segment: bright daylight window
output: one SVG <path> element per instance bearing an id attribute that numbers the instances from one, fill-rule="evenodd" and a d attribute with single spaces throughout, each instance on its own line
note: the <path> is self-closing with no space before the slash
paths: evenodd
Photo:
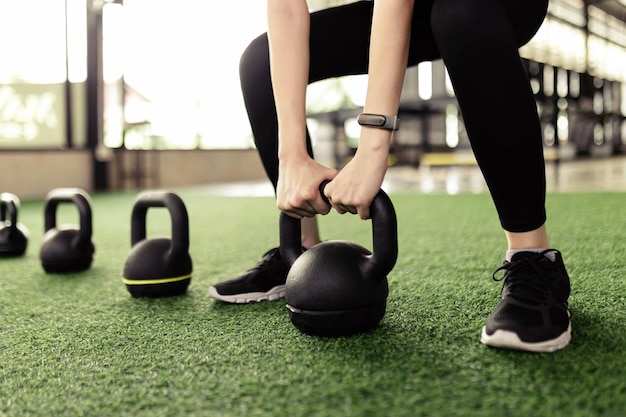
<path id="1" fill-rule="evenodd" d="M 104 73 L 108 92 L 120 91 L 110 86 L 118 84 L 123 75 L 125 102 L 122 110 L 120 100 L 107 100 L 106 116 L 110 121 L 124 113 L 128 129 L 125 138 L 125 146 L 132 148 L 150 147 L 191 149 L 196 148 L 250 148 L 253 144 L 239 84 L 239 64 L 240 56 L 251 40 L 265 31 L 265 2 L 256 0 L 223 1 L 185 0 L 176 2 L 161 0 L 125 0 L 124 5 L 108 4 L 103 11 Z M 112 128 L 104 138 L 107 146 L 120 146 L 121 136 Z"/>
<path id="2" fill-rule="evenodd" d="M 248 148 L 252 146 L 251 134 L 239 86 L 239 61 L 241 54 L 251 40 L 265 31 L 265 3 L 257 0 L 224 1 L 184 0 L 176 2 L 161 0 L 124 0 L 123 6 L 114 2 L 85 0 L 0 0 L 0 34 L 5 41 L 0 43 L 2 62 L 0 69 L 0 148 L 63 148 L 66 143 L 66 79 L 72 82 L 73 119 L 85 119 L 85 83 L 87 76 L 87 7 L 102 7 L 105 144 L 111 146 L 174 148 Z M 85 124 L 75 129 L 74 145 L 85 143 Z M 128 130 L 124 144 L 124 129 Z"/>
<path id="3" fill-rule="evenodd" d="M 84 81 L 86 74 L 85 55 L 85 0 L 67 0 L 68 22 L 73 27 L 66 27 L 66 0 L 1 0 L 0 6 L 0 54 L 2 61 L 0 68 L 0 148 L 62 148 L 66 142 L 65 93 L 64 86 L 68 69 L 71 81 Z M 70 35 L 66 44 L 66 29 Z"/>

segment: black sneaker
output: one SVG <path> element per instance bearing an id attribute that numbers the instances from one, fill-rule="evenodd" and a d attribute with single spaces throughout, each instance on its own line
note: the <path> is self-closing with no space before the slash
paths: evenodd
<path id="1" fill-rule="evenodd" d="M 481 342 L 489 346 L 534 352 L 551 352 L 565 347 L 571 338 L 570 312 L 568 306 L 568 299 L 570 292 L 569 278 L 560 253 L 552 248 L 539 253 L 521 252 L 514 254 L 511 261 L 505 261 L 503 265 L 494 272 L 493 279 L 497 281 L 504 281 L 499 303 L 488 319 L 482 331 Z M 505 271 L 502 277 L 495 276 L 500 271 Z"/>
<path id="2" fill-rule="evenodd" d="M 284 296 L 285 292 L 285 283 L 289 269 L 289 265 L 283 261 L 278 248 L 273 248 L 264 254 L 262 260 L 240 277 L 225 281 L 214 285 L 209 288 L 209 296 L 217 300 L 230 303 L 249 303 L 258 302 L 266 300 L 276 300 Z"/>

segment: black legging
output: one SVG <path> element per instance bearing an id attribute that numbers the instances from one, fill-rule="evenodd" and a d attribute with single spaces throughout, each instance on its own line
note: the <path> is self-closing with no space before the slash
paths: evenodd
<path id="1" fill-rule="evenodd" d="M 415 0 L 408 65 L 413 66 L 420 62 L 443 58 L 451 79 L 472 147 L 492 196 L 503 228 L 513 233 L 535 230 L 545 222 L 545 171 L 541 133 L 534 98 L 517 49 L 532 38 L 545 17 L 548 0 Z M 367 73 L 373 1 L 361 1 L 312 13 L 311 17 L 309 82 L 340 76 Z M 243 95 L 256 145 L 268 176 L 275 188 L 278 180 L 278 125 L 270 77 L 268 43 L 265 33 L 253 41 L 241 57 L 240 72 Z M 306 142 L 312 156 L 310 140 Z"/>

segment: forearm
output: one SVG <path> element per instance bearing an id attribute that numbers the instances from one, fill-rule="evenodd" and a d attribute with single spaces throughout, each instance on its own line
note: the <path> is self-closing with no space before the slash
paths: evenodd
<path id="1" fill-rule="evenodd" d="M 369 79 L 364 112 L 391 115 L 397 114 L 407 64 L 411 22 L 414 0 L 385 0 L 375 2 L 371 36 L 369 69 L 368 70 Z M 363 128 L 360 147 L 370 147 L 387 151 L 392 133 L 385 130 L 373 128 Z"/>
<path id="2" fill-rule="evenodd" d="M 309 61 L 309 34 L 310 18 L 306 2 L 302 0 L 267 0 L 268 30 L 271 75 L 279 127 L 279 157 L 282 161 L 287 157 L 306 157 L 306 87 L 308 83 Z"/>

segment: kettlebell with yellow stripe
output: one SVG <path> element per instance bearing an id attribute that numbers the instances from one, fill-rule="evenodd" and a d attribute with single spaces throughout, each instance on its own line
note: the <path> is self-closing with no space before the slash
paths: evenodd
<path id="1" fill-rule="evenodd" d="M 123 281 L 131 295 L 135 297 L 158 297 L 178 295 L 185 293 L 190 283 L 192 275 L 192 262 L 189 252 L 189 222 L 186 208 L 181 198 L 173 192 L 156 190 L 142 191 L 137 197 L 131 214 L 131 251 L 125 263 Z M 168 210 L 171 217 L 171 239 L 162 237 L 146 239 L 146 221 L 148 209 L 152 207 L 164 207 Z"/>

